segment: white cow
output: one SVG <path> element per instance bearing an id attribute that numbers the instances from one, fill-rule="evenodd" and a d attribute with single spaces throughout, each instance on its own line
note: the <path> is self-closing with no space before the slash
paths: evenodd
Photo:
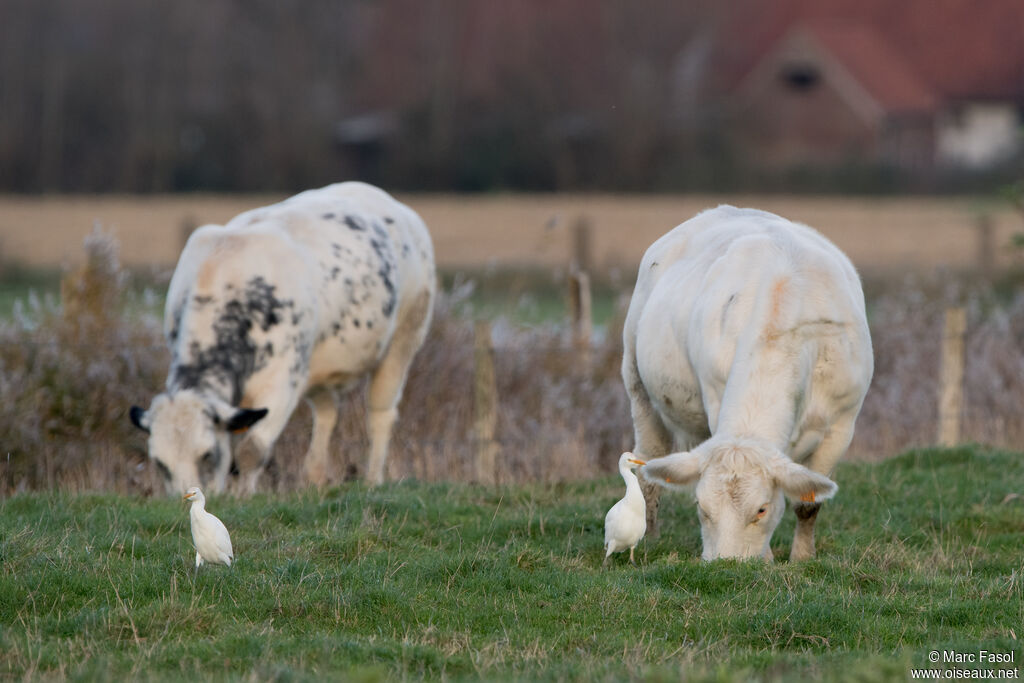
<path id="1" fill-rule="evenodd" d="M 828 240 L 810 228 L 766 212 L 723 206 L 700 214 L 661 237 L 645 252 L 625 325 L 622 375 L 630 398 L 638 457 L 655 457 L 642 469 L 650 533 L 656 531 L 657 484 L 695 485 L 705 560 L 723 557 L 772 557 L 769 541 L 784 512 L 784 495 L 793 500 L 798 521 L 790 559 L 814 557 L 814 523 L 821 502 L 838 490 L 829 476 L 847 448 L 873 371 L 873 357 L 860 279 L 848 259 Z"/>
<path id="2" fill-rule="evenodd" d="M 314 414 L 312 441 L 304 465 L 310 483 L 325 484 L 328 447 L 337 412 L 333 388 L 347 389 L 369 374 L 368 430 L 372 445 L 365 479 L 373 485 L 383 482 L 389 441 L 410 363 L 423 342 L 431 319 L 436 282 L 432 243 L 425 225 L 416 213 L 376 187 L 354 181 L 303 192 L 282 202 L 240 214 L 224 226 L 208 225 L 194 231 L 183 250 L 169 287 L 164 324 L 172 358 L 165 391 L 154 398 L 148 412 L 133 406 L 131 420 L 149 433 L 149 455 L 165 477 L 167 490 L 179 493 L 194 485 L 221 492 L 232 464 L 230 432 L 249 431 L 234 456 L 242 493 L 252 492 L 274 444 L 300 400 L 308 391 Z"/>

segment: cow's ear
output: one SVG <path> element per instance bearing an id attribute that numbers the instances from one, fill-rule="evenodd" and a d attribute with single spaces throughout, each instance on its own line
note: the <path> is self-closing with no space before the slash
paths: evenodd
<path id="1" fill-rule="evenodd" d="M 804 466 L 793 462 L 784 456 L 775 461 L 773 468 L 775 481 L 787 497 L 795 501 L 816 502 L 826 500 L 834 496 L 838 489 L 837 484 L 825 475 L 815 472 Z"/>
<path id="2" fill-rule="evenodd" d="M 701 476 L 707 461 L 706 456 L 690 452 L 683 452 L 649 460 L 640 470 L 646 479 L 662 484 L 686 486 L 694 483 Z"/>
<path id="3" fill-rule="evenodd" d="M 245 409 L 243 408 L 236 411 L 225 423 L 225 427 L 229 432 L 236 433 L 243 432 L 267 415 L 269 409 Z"/>
<path id="4" fill-rule="evenodd" d="M 146 411 L 137 406 L 131 406 L 129 413 L 131 421 L 136 427 L 148 433 L 150 432 L 150 424 L 149 417 Z"/>

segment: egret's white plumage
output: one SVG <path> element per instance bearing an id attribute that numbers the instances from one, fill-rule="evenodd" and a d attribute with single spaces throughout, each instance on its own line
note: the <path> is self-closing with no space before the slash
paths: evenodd
<path id="1" fill-rule="evenodd" d="M 626 495 L 610 509 L 605 518 L 605 542 L 606 556 L 603 564 L 607 565 L 611 554 L 628 548 L 630 552 L 630 562 L 635 565 L 634 552 L 635 547 L 643 537 L 646 529 L 646 512 L 645 501 L 637 477 L 632 471 L 633 467 L 643 465 L 643 461 L 633 459 L 632 453 L 626 452 L 621 455 L 619 461 L 619 471 L 626 484 Z"/>
<path id="2" fill-rule="evenodd" d="M 233 559 L 233 553 L 230 536 L 224 524 L 215 516 L 205 510 L 205 497 L 199 487 L 192 487 L 185 492 L 184 499 L 192 502 L 190 510 L 191 531 L 196 551 L 196 570 L 204 562 L 215 564 L 223 564 L 230 566 Z"/>

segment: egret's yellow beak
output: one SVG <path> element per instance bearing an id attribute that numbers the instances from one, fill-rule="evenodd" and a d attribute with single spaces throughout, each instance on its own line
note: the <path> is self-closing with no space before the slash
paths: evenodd
<path id="1" fill-rule="evenodd" d="M 643 466 L 647 464 L 646 461 L 635 459 L 629 458 L 628 462 L 638 465 Z"/>
<path id="2" fill-rule="evenodd" d="M 191 500 L 194 495 L 195 494 L 187 493 L 183 496 L 183 500 Z"/>

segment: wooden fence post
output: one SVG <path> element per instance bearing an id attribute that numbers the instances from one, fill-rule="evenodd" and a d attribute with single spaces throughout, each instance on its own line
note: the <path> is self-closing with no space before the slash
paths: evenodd
<path id="1" fill-rule="evenodd" d="M 497 419 L 497 393 L 490 322 L 479 321 L 475 324 L 474 355 L 474 435 L 476 443 L 476 479 L 478 483 L 491 486 L 497 484 L 496 465 L 497 444 L 495 438 Z"/>
<path id="2" fill-rule="evenodd" d="M 179 225 L 179 234 L 180 250 L 183 250 L 185 245 L 192 234 L 198 226 L 198 222 L 194 215 L 190 214 L 186 214 L 182 219 Z"/>
<path id="3" fill-rule="evenodd" d="M 961 440 L 961 423 L 963 388 L 966 321 L 966 312 L 963 307 L 946 309 L 942 343 L 938 431 L 937 439 L 940 446 L 956 446 Z"/>
<path id="4" fill-rule="evenodd" d="M 574 271 L 569 276 L 569 301 L 572 329 L 572 339 L 573 347 L 582 368 L 587 368 L 590 364 L 592 333 L 593 329 L 592 320 L 592 298 L 588 273 L 581 271 Z"/>
<path id="5" fill-rule="evenodd" d="M 590 272 L 592 268 L 593 253 L 592 244 L 592 225 L 587 215 L 580 215 L 573 226 L 572 238 L 573 240 L 571 262 L 571 270 Z"/>

